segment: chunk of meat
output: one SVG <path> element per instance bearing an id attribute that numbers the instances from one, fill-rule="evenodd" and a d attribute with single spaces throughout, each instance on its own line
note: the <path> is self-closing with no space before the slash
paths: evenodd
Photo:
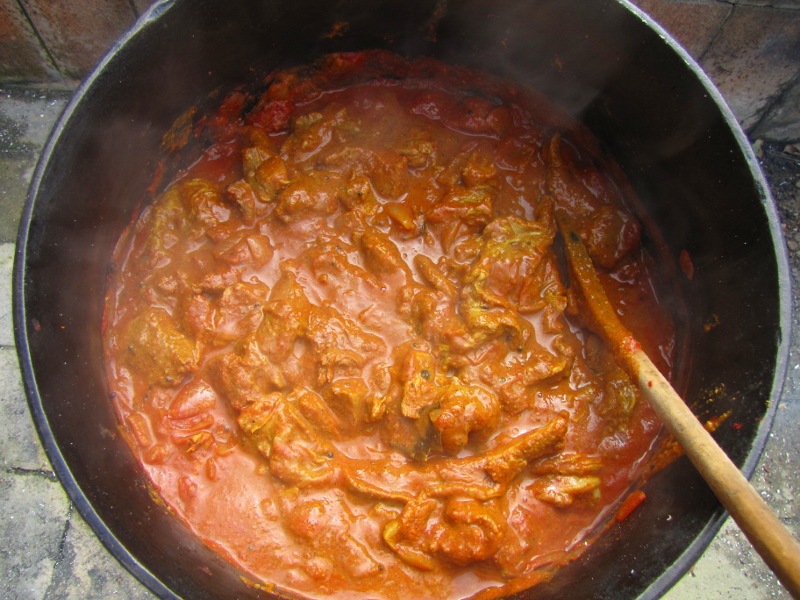
<path id="1" fill-rule="evenodd" d="M 364 175 L 368 178 L 377 194 L 387 199 L 396 199 L 405 189 L 405 182 L 408 170 L 408 161 L 406 157 L 387 149 L 355 146 L 346 148 L 331 154 L 325 158 L 325 165 L 335 170 L 354 175 Z"/>
<path id="2" fill-rule="evenodd" d="M 507 352 L 501 356 L 490 357 L 474 370 L 478 381 L 496 392 L 505 411 L 510 414 L 517 414 L 526 408 L 535 408 L 535 399 L 533 389 L 540 382 L 557 379 L 568 374 L 571 361 L 568 357 L 554 354 L 539 345 L 533 337 L 527 335 L 527 339 L 523 338 L 521 345 L 511 352 Z"/>
<path id="3" fill-rule="evenodd" d="M 465 231 L 480 231 L 493 217 L 493 199 L 495 192 L 493 188 L 482 185 L 471 188 L 455 185 L 442 197 L 441 201 L 433 205 L 426 213 L 427 221 L 434 224 L 445 224 L 456 223 Z"/>
<path id="4" fill-rule="evenodd" d="M 493 157 L 493 149 L 487 145 L 482 145 L 481 147 L 471 152 L 462 172 L 462 177 L 465 184 L 468 188 L 473 188 L 487 184 L 493 180 L 497 175 L 497 171 Z"/>
<path id="5" fill-rule="evenodd" d="M 588 339 L 585 349 L 587 356 L 587 364 L 594 374 L 596 374 L 603 392 L 597 411 L 606 418 L 610 431 L 615 431 L 622 427 L 627 425 L 639 397 L 639 393 L 630 377 L 618 364 L 612 353 L 601 339 L 595 335 L 591 335 Z"/>
<path id="6" fill-rule="evenodd" d="M 335 476 L 334 464 L 331 459 L 335 456 L 333 446 L 321 437 L 285 396 L 279 393 L 271 393 L 263 399 L 249 404 L 242 409 L 237 420 L 240 427 L 255 444 L 259 452 L 268 459 L 271 474 L 286 484 L 298 486 L 323 483 Z"/>
<path id="7" fill-rule="evenodd" d="M 310 313 L 306 335 L 320 361 L 320 381 L 332 381 L 338 377 L 351 377 L 359 374 L 368 356 L 386 352 L 386 346 L 381 338 L 373 334 L 366 332 L 353 321 L 329 306 L 313 307 Z"/>
<path id="8" fill-rule="evenodd" d="M 227 400 L 234 409 L 240 410 L 248 404 L 262 399 L 275 390 L 284 388 L 286 383 L 283 373 L 278 369 L 267 359 L 251 352 L 244 356 L 232 353 L 220 355 L 212 359 L 209 368 L 213 378 L 212 383 Z"/>
<path id="9" fill-rule="evenodd" d="M 453 381 L 444 390 L 441 396 L 441 407 L 431 411 L 430 418 L 434 426 L 440 433 L 443 450 L 450 455 L 456 455 L 467 445 L 471 432 L 479 433 L 484 441 L 497 428 L 502 408 L 499 400 L 493 393 L 481 387 L 464 385 Z"/>
<path id="10" fill-rule="evenodd" d="M 380 434 L 384 443 L 405 455 L 419 461 L 424 461 L 430 456 L 433 429 L 427 415 L 432 406 L 421 407 L 419 416 L 415 418 L 404 416 L 402 406 L 403 390 L 401 384 L 395 384 L 383 398 L 383 416 L 380 422 Z"/>
<path id="11" fill-rule="evenodd" d="M 402 202 L 386 202 L 383 206 L 386 214 L 405 232 L 416 232 L 421 234 L 424 230 L 423 223 L 417 224 L 422 219 L 420 212 L 417 217 L 406 204 Z"/>
<path id="12" fill-rule="evenodd" d="M 399 516 L 384 527 L 383 537 L 388 546 L 408 565 L 423 571 L 433 570 L 438 560 L 462 566 L 489 559 L 500 549 L 507 527 L 507 516 L 502 502 L 498 501 L 510 481 L 526 467 L 529 462 L 561 448 L 567 428 L 567 415 L 559 415 L 548 425 L 518 437 L 503 446 L 481 455 L 467 458 L 444 461 L 436 471 L 445 483 L 429 485 L 406 504 Z M 473 468 L 490 476 L 495 485 L 470 483 L 481 475 L 473 473 Z"/>
<path id="13" fill-rule="evenodd" d="M 243 221 L 247 225 L 252 225 L 255 221 L 257 217 L 263 215 L 266 211 L 266 204 L 259 199 L 250 183 L 241 180 L 229 185 L 226 189 L 226 196 L 232 203 L 238 207 Z"/>
<path id="14" fill-rule="evenodd" d="M 208 272 L 196 285 L 197 290 L 203 292 L 212 292 L 219 293 L 239 281 L 241 274 L 241 270 L 225 265 L 220 265 Z"/>
<path id="15" fill-rule="evenodd" d="M 190 179 L 179 184 L 180 192 L 190 217 L 194 223 L 206 228 L 217 226 L 227 221 L 231 216 L 231 210 L 220 194 L 212 184 L 202 179 Z"/>
<path id="16" fill-rule="evenodd" d="M 407 264 L 396 245 L 388 235 L 373 227 L 368 227 L 361 231 L 353 232 L 353 239 L 359 246 L 364 256 L 365 266 L 374 274 L 401 272 L 406 275 L 407 280 L 411 280 L 411 274 Z"/>
<path id="17" fill-rule="evenodd" d="M 445 121 L 450 128 L 471 133 L 489 135 L 495 133 L 493 125 L 494 121 L 490 116 L 497 107 L 497 103 L 485 98 L 477 96 L 466 96 L 455 109 L 449 112 Z"/>
<path id="18" fill-rule="evenodd" d="M 263 308 L 263 318 L 256 334 L 259 347 L 273 362 L 280 364 L 287 360 L 293 351 L 297 339 L 305 335 L 308 328 L 310 314 L 312 307 L 296 277 L 290 270 L 284 269 L 281 276 L 275 284 L 266 303 Z"/>
<path id="19" fill-rule="evenodd" d="M 500 507 L 500 502 L 495 500 L 480 502 L 470 498 L 450 497 L 444 507 L 444 518 L 432 532 L 436 541 L 430 548 L 433 553 L 457 565 L 466 565 L 491 558 L 497 551 L 504 538 L 506 527 L 506 518 Z"/>
<path id="20" fill-rule="evenodd" d="M 527 221 L 513 215 L 496 219 L 484 229 L 482 237 L 483 245 L 478 256 L 467 273 L 465 281 L 470 291 L 490 306 L 509 307 L 519 306 L 521 293 L 530 278 L 535 278 L 540 272 L 536 269 L 548 254 L 556 235 L 556 229 L 551 202 L 545 199 L 540 205 L 538 213 L 539 219 L 535 221 Z"/>
<path id="21" fill-rule="evenodd" d="M 507 525 L 505 516 L 496 500 L 481 502 L 471 498 L 450 497 L 444 503 L 428 498 L 411 502 L 406 505 L 399 518 L 387 524 L 383 532 L 384 541 L 405 562 L 411 566 L 423 571 L 433 570 L 437 559 L 461 566 L 489 559 L 496 553 L 502 543 Z"/>
<path id="22" fill-rule="evenodd" d="M 530 472 L 535 475 L 586 475 L 594 473 L 603 467 L 603 459 L 598 456 L 591 456 L 582 454 L 570 453 L 571 454 L 563 453 L 556 456 L 540 460 L 531 466 Z"/>
<path id="23" fill-rule="evenodd" d="M 263 311 L 262 307 L 266 300 L 269 289 L 265 284 L 258 282 L 237 282 L 225 289 L 218 301 L 215 302 L 216 308 L 214 315 L 214 334 L 218 339 L 226 341 L 234 341 L 248 336 L 258 328 L 263 316 Z"/>
<path id="24" fill-rule="evenodd" d="M 188 419 L 199 415 L 208 411 L 216 406 L 217 400 L 217 395 L 208 383 L 200 379 L 195 379 L 188 383 L 180 390 L 171 403 L 168 412 L 169 417 L 175 419 Z"/>
<path id="25" fill-rule="evenodd" d="M 601 411 L 609 420 L 612 431 L 628 424 L 634 408 L 638 400 L 639 394 L 636 386 L 626 372 L 615 364 L 605 376 L 605 384 L 603 405 Z"/>
<path id="26" fill-rule="evenodd" d="M 429 132 L 419 127 L 415 127 L 403 132 L 402 137 L 396 148 L 397 153 L 405 157 L 409 168 L 416 169 L 421 169 L 425 167 L 430 163 L 435 161 L 436 153 L 436 144 Z"/>
<path id="27" fill-rule="evenodd" d="M 562 148 L 563 142 L 559 133 L 552 137 L 546 149 L 544 154 L 548 168 L 547 183 L 548 190 L 554 199 L 559 210 L 563 211 L 574 221 L 581 222 L 592 215 L 600 206 L 598 199 L 577 178 L 574 166 Z"/>
<path id="28" fill-rule="evenodd" d="M 416 349 L 412 346 L 405 355 L 401 365 L 400 378 L 403 388 L 401 402 L 401 411 L 404 417 L 417 419 L 423 412 L 426 416 L 431 409 L 439 404 L 439 396 L 440 386 L 436 384 L 436 360 L 428 350 Z"/>
<path id="29" fill-rule="evenodd" d="M 270 98 L 269 96 L 265 95 L 252 111 L 248 114 L 247 123 L 260 128 L 269 133 L 275 133 L 287 130 L 290 117 L 294 108 L 292 103 L 287 100 Z"/>
<path id="30" fill-rule="evenodd" d="M 411 284 L 401 289 L 398 299 L 398 312 L 409 317 L 415 333 L 433 345 L 443 344 L 461 350 L 468 349 L 474 347 L 473 339 L 467 331 L 464 323 L 457 309 L 457 299 L 417 284 Z"/>
<path id="31" fill-rule="evenodd" d="M 334 213 L 338 207 L 338 197 L 337 186 L 341 185 L 341 177 L 335 173 L 315 171 L 310 173 L 304 173 L 293 179 L 291 183 L 278 194 L 275 213 L 283 222 L 288 224 L 314 217 L 323 217 Z"/>
<path id="32" fill-rule="evenodd" d="M 611 206 L 606 205 L 598 209 L 587 224 L 580 228 L 579 234 L 585 242 L 589 255 L 602 266 L 610 269 L 624 256 L 639 245 L 641 233 L 641 227 L 638 222 L 629 215 Z"/>
<path id="33" fill-rule="evenodd" d="M 227 243 L 221 245 L 215 252 L 215 257 L 233 266 L 244 265 L 251 265 L 255 267 L 260 267 L 266 264 L 273 256 L 273 250 L 270 238 L 260 234 L 255 233 L 232 239 Z"/>
<path id="34" fill-rule="evenodd" d="M 369 389 L 362 378 L 353 377 L 338 379 L 330 383 L 328 405 L 338 417 L 343 429 L 352 434 L 358 434 L 368 414 L 367 397 L 369 393 Z"/>
<path id="35" fill-rule="evenodd" d="M 316 282 L 322 284 L 317 288 L 322 298 L 322 303 L 329 303 L 345 310 L 352 310 L 357 306 L 363 310 L 381 287 L 381 280 L 369 270 L 361 266 L 364 255 L 358 248 L 341 239 L 330 240 L 321 236 L 303 252 L 300 258 L 304 266 L 310 269 Z M 353 229 L 353 237 L 357 238 L 362 234 L 366 227 L 358 218 L 341 219 L 348 222 L 348 227 Z"/>
<path id="36" fill-rule="evenodd" d="M 380 207 L 380 203 L 377 198 L 367 177 L 360 174 L 355 174 L 347 183 L 340 193 L 339 198 L 342 204 L 349 210 L 358 210 L 367 215 L 375 215 Z"/>
<path id="37" fill-rule="evenodd" d="M 370 551 L 352 535 L 349 525 L 350 515 L 346 502 L 336 497 L 306 495 L 299 498 L 287 498 L 282 509 L 283 519 L 288 529 L 307 543 L 308 553 L 314 558 L 316 563 L 312 569 L 306 569 L 314 576 L 326 578 L 334 568 L 352 578 L 365 577 L 379 573 L 383 568 Z M 310 561 L 305 558 L 302 563 L 306 564 Z M 320 570 L 319 561 L 324 561 Z M 329 568 L 324 562 L 330 563 Z"/>
<path id="38" fill-rule="evenodd" d="M 510 335 L 514 344 L 519 345 L 525 327 L 517 313 L 530 312 L 535 309 L 544 310 L 545 323 L 551 332 L 557 332 L 560 328 L 558 320 L 566 307 L 566 293 L 548 253 L 556 234 L 552 202 L 546 199 L 540 204 L 536 221 L 526 221 L 515 216 L 498 218 L 488 225 L 483 232 L 483 246 L 464 277 L 465 286 L 461 294 L 460 306 L 470 333 L 480 341 L 493 338 L 506 333 Z"/>
<path id="39" fill-rule="evenodd" d="M 265 203 L 268 203 L 275 199 L 279 191 L 286 187 L 290 182 L 287 166 L 282 158 L 278 156 L 272 156 L 260 163 L 249 180 L 260 200 Z"/>
<path id="40" fill-rule="evenodd" d="M 413 263 L 425 281 L 441 293 L 450 298 L 455 298 L 458 293 L 456 286 L 445 274 L 438 265 L 437 265 L 428 257 L 423 254 L 419 254 L 414 257 Z"/>
<path id="41" fill-rule="evenodd" d="M 145 213 L 144 226 L 151 229 L 143 248 L 142 255 L 150 267 L 170 259 L 170 251 L 189 230 L 189 221 L 186 208 L 183 202 L 179 188 L 173 185 L 160 195 L 157 201 L 149 211 Z"/>
<path id="42" fill-rule="evenodd" d="M 269 148 L 267 144 L 259 144 L 242 149 L 242 165 L 244 176 L 248 183 L 255 184 L 255 177 L 257 169 L 268 160 L 277 156 L 277 154 Z"/>
<path id="43" fill-rule="evenodd" d="M 335 415 L 326 401 L 317 393 L 307 388 L 301 387 L 296 387 L 288 397 L 300 413 L 316 431 L 320 432 L 326 439 L 335 440 L 340 439 L 341 428 Z"/>
<path id="44" fill-rule="evenodd" d="M 563 447 L 568 427 L 568 414 L 561 413 L 545 425 L 518 436 L 506 443 L 483 454 L 463 459 L 456 464 L 462 467 L 478 467 L 487 472 L 495 483 L 502 486 L 508 485 L 530 462 L 545 455 L 560 451 Z"/>
<path id="45" fill-rule="evenodd" d="M 175 386 L 180 383 L 185 375 L 196 371 L 198 367 L 194 343 L 176 327 L 175 321 L 167 311 L 161 308 L 152 307 L 130 321 L 122 340 L 124 348 L 122 355 L 126 363 L 151 385 Z"/>
<path id="46" fill-rule="evenodd" d="M 571 505 L 581 498 L 587 498 L 591 501 L 597 501 L 601 481 L 597 473 L 603 467 L 603 461 L 601 457 L 579 454 L 560 454 L 560 455 L 543 459 L 532 465 L 530 472 L 538 478 L 526 488 L 533 492 L 538 499 L 562 508 Z"/>
<path id="47" fill-rule="evenodd" d="M 537 480 L 528 487 L 538 499 L 562 508 L 572 505 L 581 497 L 590 496 L 593 501 L 598 499 L 597 493 L 601 483 L 600 478 L 595 476 L 555 475 L 548 475 Z"/>
<path id="48" fill-rule="evenodd" d="M 288 157 L 295 163 L 302 163 L 320 155 L 328 144 L 335 142 L 341 143 L 350 139 L 351 135 L 359 129 L 358 123 L 349 117 L 347 110 L 342 106 L 332 103 L 323 108 L 321 112 L 312 112 L 298 116 L 292 121 L 291 133 L 284 143 L 281 150 L 282 155 Z"/>
<path id="49" fill-rule="evenodd" d="M 210 300 L 205 296 L 201 294 L 195 294 L 190 297 L 187 303 L 183 316 L 183 320 L 186 328 L 198 341 L 207 342 L 213 340 L 213 307 Z"/>

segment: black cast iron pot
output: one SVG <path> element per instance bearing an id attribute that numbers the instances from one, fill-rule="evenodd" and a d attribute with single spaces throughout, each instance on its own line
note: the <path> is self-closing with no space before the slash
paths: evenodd
<path id="1" fill-rule="evenodd" d="M 31 411 L 52 464 L 76 507 L 110 551 L 162 599 L 213 600 L 268 598 L 272 595 L 244 584 L 239 571 L 211 551 L 150 495 L 145 475 L 120 435 L 104 376 L 100 325 L 111 250 L 151 180 L 164 133 L 181 113 L 213 91 L 252 79 L 253 73 L 307 61 L 328 52 L 381 46 L 406 55 L 426 54 L 484 69 L 537 88 L 581 119 L 614 152 L 664 235 L 673 259 L 685 249 L 694 261 L 694 279 L 678 276 L 689 315 L 683 327 L 690 344 L 684 360 L 684 396 L 707 418 L 731 411 L 728 421 L 742 427 L 720 427 L 715 436 L 735 462 L 750 476 L 764 445 L 778 400 L 788 352 L 789 290 L 787 261 L 775 210 L 745 137 L 709 80 L 677 44 L 640 12 L 621 0 L 179 0 L 156 4 L 112 50 L 78 90 L 55 129 L 35 173 L 20 230 L 14 276 L 15 335 Z M 723 522 L 723 510 L 688 461 L 681 458 L 646 482 L 647 501 L 625 521 L 611 528 L 584 556 L 561 570 L 550 583 L 518 594 L 519 598 L 609 599 L 658 598 L 698 557 Z M 331 37 L 335 22 L 348 24 Z M 710 390 L 716 391 L 713 404 L 704 402 Z"/>

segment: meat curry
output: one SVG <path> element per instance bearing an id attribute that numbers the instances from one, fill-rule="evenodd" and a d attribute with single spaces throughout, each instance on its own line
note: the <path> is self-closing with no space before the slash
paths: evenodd
<path id="1" fill-rule="evenodd" d="M 497 78 L 423 57 L 410 61 L 382 51 L 331 55 L 312 66 L 275 71 L 258 94 L 237 89 L 195 125 L 194 135 L 208 141 L 203 152 L 145 206 L 118 244 L 103 326 L 109 383 L 124 432 L 161 498 L 205 542 L 259 581 L 314 598 L 452 599 L 499 596 L 533 584 L 580 553 L 613 516 L 640 478 L 661 426 L 601 339 L 589 329 L 564 272 L 555 219 L 561 213 L 574 222 L 621 317 L 666 375 L 672 370 L 673 327 L 655 292 L 655 262 L 641 244 L 642 231 L 628 186 L 591 136 L 536 95 Z"/>

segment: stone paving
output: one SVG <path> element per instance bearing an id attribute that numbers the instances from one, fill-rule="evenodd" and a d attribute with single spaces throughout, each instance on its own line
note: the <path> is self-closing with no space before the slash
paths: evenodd
<path id="1" fill-rule="evenodd" d="M 16 230 L 32 172 L 47 135 L 69 95 L 63 90 L 0 89 L 0 507 L 0 600 L 152 600 L 156 597 L 130 576 L 102 546 L 68 500 L 41 449 L 24 396 L 14 345 L 11 318 L 11 276 Z M 725 599 L 742 600 L 791 599 L 730 519 L 692 570 L 664 597 L 668 600 L 694 600 Z M 798 397 L 800 390 L 800 294 L 795 295 L 793 350 L 786 385 L 770 440 L 752 482 L 795 534 L 800 534 L 800 506 L 795 497 L 800 490 L 800 471 L 793 466 L 800 453 L 800 437 L 796 425 L 800 416 Z M 800 290 L 800 159 L 783 151 L 784 144 L 764 144 L 764 163 L 776 196 L 792 256 L 792 274 L 795 290 Z"/>
<path id="2" fill-rule="evenodd" d="M 723 94 L 745 130 L 755 138 L 791 141 L 800 140 L 800 0 L 632 0 L 677 39 L 708 74 Z"/>

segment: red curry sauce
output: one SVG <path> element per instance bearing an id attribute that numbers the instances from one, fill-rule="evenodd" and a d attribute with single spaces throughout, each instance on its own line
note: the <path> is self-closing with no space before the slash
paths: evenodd
<path id="1" fill-rule="evenodd" d="M 209 148 L 144 209 L 117 248 L 118 269 L 108 293 L 105 336 L 109 381 L 126 434 L 161 497 L 200 538 L 257 579 L 315 598 L 458 598 L 499 595 L 534 583 L 555 566 L 577 556 L 614 513 L 640 474 L 660 425 L 600 338 L 583 326 L 577 303 L 561 273 L 554 215 L 562 211 L 574 221 L 622 318 L 666 374 L 671 370 L 673 330 L 653 291 L 654 263 L 640 246 L 640 226 L 611 167 L 587 133 L 562 117 L 544 101 L 501 80 L 425 58 L 410 61 L 375 51 L 330 56 L 313 67 L 274 72 L 261 96 L 235 91 L 203 125 Z"/>

